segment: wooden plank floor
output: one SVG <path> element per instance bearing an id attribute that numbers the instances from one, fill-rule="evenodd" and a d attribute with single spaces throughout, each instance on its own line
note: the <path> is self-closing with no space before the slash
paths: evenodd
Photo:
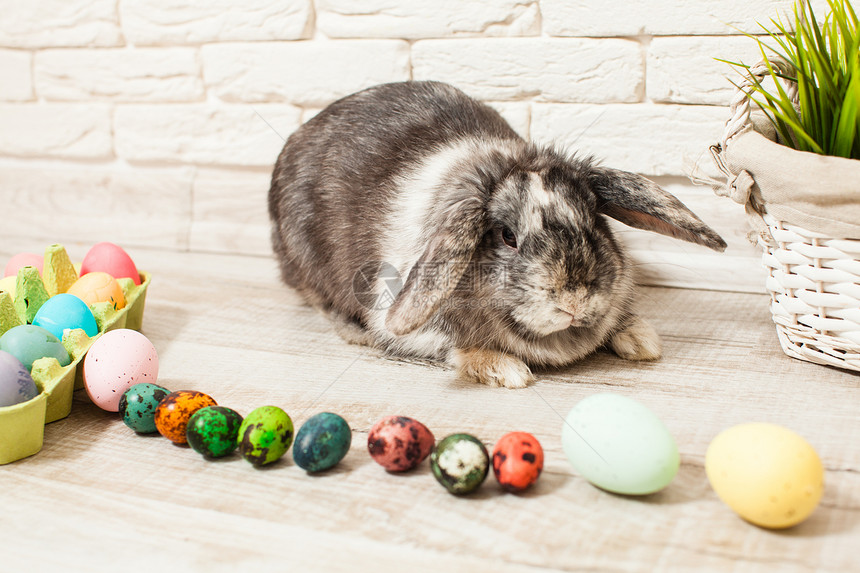
<path id="1" fill-rule="evenodd" d="M 71 416 L 46 427 L 44 448 L 38 455 L 0 468 L 0 546 L 3 571 L 43 570 L 94 571 L 154 567 L 170 570 L 277 571 L 581 571 L 857 571 L 860 526 L 860 376 L 789 359 L 779 349 L 764 296 L 657 288 L 643 288 L 641 310 L 663 336 L 665 357 L 654 364 L 627 363 L 604 351 L 564 370 L 543 372 L 531 388 L 517 391 L 480 387 L 456 380 L 449 368 L 386 358 L 374 351 L 342 343 L 325 321 L 279 283 L 274 262 L 270 258 L 191 254 L 139 249 L 132 252 L 139 265 L 154 275 L 146 306 L 144 329 L 161 356 L 160 383 L 172 389 L 198 389 L 245 414 L 259 405 L 277 404 L 289 412 L 297 426 L 317 411 L 335 411 L 346 418 L 355 433 L 351 451 L 336 469 L 314 477 L 294 466 L 290 453 L 275 466 L 258 470 L 236 456 L 214 463 L 158 437 L 134 435 L 117 416 L 93 407 L 84 392 L 77 392 Z M 788 531 L 766 531 L 742 521 L 718 500 L 705 478 L 703 463 L 708 442 L 721 430 L 747 420 L 782 423 L 807 438 L 821 455 L 827 472 L 823 503 L 808 521 Z M 653 409 L 673 433 L 681 451 L 681 471 L 667 490 L 635 499 L 609 494 L 589 485 L 572 470 L 560 449 L 561 418 L 579 399 L 606 390 L 634 397 Z M 502 492 L 491 476 L 475 495 L 457 499 L 437 485 L 426 463 L 408 475 L 388 475 L 366 455 L 367 431 L 376 420 L 392 413 L 421 419 L 439 438 L 456 431 L 472 432 L 490 447 L 507 431 L 521 430 L 535 433 L 546 450 L 546 468 L 536 488 L 520 496 Z M 0 259 L 39 246 L 2 243 Z M 86 249 L 75 247 L 69 253 L 78 261 Z"/>

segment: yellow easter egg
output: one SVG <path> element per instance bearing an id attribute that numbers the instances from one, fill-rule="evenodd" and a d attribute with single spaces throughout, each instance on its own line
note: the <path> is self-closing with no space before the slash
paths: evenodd
<path id="1" fill-rule="evenodd" d="M 13 302 L 15 297 L 17 276 L 13 275 L 0 279 L 0 291 L 8 292 L 11 295 Z"/>
<path id="2" fill-rule="evenodd" d="M 121 288 L 115 278 L 104 272 L 93 272 L 81 276 L 69 289 L 67 293 L 76 296 L 84 301 L 88 306 L 100 302 L 108 302 L 112 304 L 115 310 L 119 310 L 125 307 L 126 301 Z"/>
<path id="3" fill-rule="evenodd" d="M 722 501 L 747 521 L 762 527 L 775 529 L 791 527 L 805 520 L 816 508 L 823 494 L 824 470 L 819 456 L 809 443 L 797 434 L 781 426 L 765 423 L 748 423 L 735 426 L 720 433 L 709 445 L 705 460 L 706 474 L 713 488 Z"/>

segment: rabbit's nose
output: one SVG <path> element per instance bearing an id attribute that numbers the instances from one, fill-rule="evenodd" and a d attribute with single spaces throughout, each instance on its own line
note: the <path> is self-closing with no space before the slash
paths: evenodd
<path id="1" fill-rule="evenodd" d="M 582 327 L 591 325 L 591 321 L 587 320 L 582 317 L 572 317 L 571 324 L 570 322 L 570 327 Z"/>
<path id="2" fill-rule="evenodd" d="M 563 312 L 576 316 L 581 313 L 587 308 L 589 297 L 589 293 L 585 287 L 579 286 L 574 289 L 562 291 L 556 295 L 554 302 L 556 307 Z"/>

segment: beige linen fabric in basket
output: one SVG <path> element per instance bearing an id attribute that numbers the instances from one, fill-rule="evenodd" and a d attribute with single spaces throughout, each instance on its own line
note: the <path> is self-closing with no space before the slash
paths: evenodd
<path id="1" fill-rule="evenodd" d="M 746 195 L 751 198 L 754 207 L 761 212 L 761 205 L 766 206 L 766 211 L 777 219 L 835 238 L 860 238 L 860 161 L 819 155 L 795 150 L 770 140 L 758 132 L 768 130 L 760 121 L 754 121 L 755 129 L 747 129 L 732 138 L 719 155 L 728 171 L 739 176 L 728 183 L 734 187 L 730 195 L 741 203 Z"/>

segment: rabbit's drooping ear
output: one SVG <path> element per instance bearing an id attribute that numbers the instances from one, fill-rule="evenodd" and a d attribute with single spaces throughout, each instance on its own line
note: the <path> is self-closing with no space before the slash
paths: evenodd
<path id="1" fill-rule="evenodd" d="M 423 325 L 438 309 L 455 288 L 470 263 L 476 249 L 487 228 L 485 207 L 479 198 L 472 197 L 461 200 L 447 209 L 441 226 L 431 239 L 424 252 L 411 269 L 402 289 L 387 313 L 385 323 L 387 328 L 396 335 L 408 334 Z"/>
<path id="2" fill-rule="evenodd" d="M 659 233 L 702 245 L 718 251 L 724 251 L 727 245 L 718 234 L 704 223 L 675 197 L 644 177 L 631 173 L 607 168 L 593 167 L 588 176 L 591 189 L 598 196 L 599 211 L 630 226 Z"/>

